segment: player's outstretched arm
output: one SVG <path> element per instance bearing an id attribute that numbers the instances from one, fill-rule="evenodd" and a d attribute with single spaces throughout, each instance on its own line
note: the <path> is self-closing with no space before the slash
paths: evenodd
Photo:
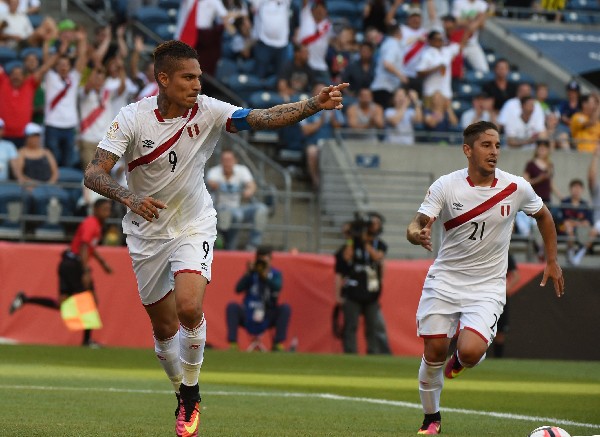
<path id="1" fill-rule="evenodd" d="M 546 262 L 542 281 L 539 286 L 545 286 L 548 278 L 552 279 L 556 295 L 560 298 L 564 293 L 565 288 L 564 279 L 561 268 L 557 260 L 557 241 L 556 228 L 551 214 L 547 207 L 543 206 L 537 213 L 533 215 L 537 222 L 538 227 L 544 243 Z"/>
<path id="2" fill-rule="evenodd" d="M 247 121 L 251 128 L 255 130 L 277 129 L 297 123 L 306 118 L 322 110 L 343 109 L 343 102 L 342 90 L 349 86 L 348 82 L 333 86 L 333 85 L 323 88 L 319 94 L 309 99 L 298 102 L 279 105 L 266 109 L 255 109 L 250 112 L 247 117 Z"/>
<path id="3" fill-rule="evenodd" d="M 409 225 L 407 229 L 407 240 L 414 245 L 420 245 L 429 251 L 432 251 L 431 232 L 431 227 L 435 219 L 421 213 L 418 213 Z"/>
<path id="4" fill-rule="evenodd" d="M 135 194 L 118 184 L 110 175 L 111 170 L 119 159 L 118 156 L 104 149 L 97 148 L 94 158 L 85 170 L 84 181 L 84 185 L 94 191 L 106 197 L 117 201 L 124 204 L 137 214 L 149 221 L 159 217 L 159 209 L 167 208 L 165 204 L 157 200 L 150 197 L 143 197 Z"/>

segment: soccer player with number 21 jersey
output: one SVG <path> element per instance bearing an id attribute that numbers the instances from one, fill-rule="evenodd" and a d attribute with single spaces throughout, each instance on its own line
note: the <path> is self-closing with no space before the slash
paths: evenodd
<path id="1" fill-rule="evenodd" d="M 468 162 L 467 168 L 442 176 L 432 184 L 414 219 L 407 228 L 407 240 L 432 251 L 431 228 L 434 221 L 439 220 L 442 228 L 442 238 L 439 253 L 427 274 L 417 312 L 417 332 L 424 342 L 424 351 L 419 372 L 419 390 L 425 417 L 418 434 L 430 435 L 441 434 L 440 398 L 445 376 L 451 380 L 467 368 L 473 367 L 483 360 L 487 349 L 496 335 L 497 324 L 506 300 L 506 276 L 509 247 L 515 215 L 520 209 L 536 219 L 545 246 L 546 262 L 541 287 L 551 278 L 558 298 L 564 294 L 564 279 L 557 258 L 557 246 L 555 225 L 551 214 L 526 180 L 497 168 L 500 146 L 498 127 L 489 122 L 478 122 L 467 127 L 464 132 L 463 150 Z M 449 360 L 445 363 L 451 339 L 458 331 L 457 348 Z"/>
<path id="2" fill-rule="evenodd" d="M 348 84 L 324 87 L 319 94 L 309 99 L 265 109 L 243 109 L 201 94 L 201 68 L 196 51 L 181 41 L 166 41 L 154 50 L 155 74 L 160 93 L 122 108 L 96 149 L 95 157 L 86 169 L 84 180 L 87 187 L 128 207 L 123 223 L 141 300 L 150 319 L 154 335 L 156 355 L 173 385 L 178 401 L 176 412 L 176 436 L 198 436 L 201 401 L 198 382 L 206 338 L 206 321 L 202 309 L 204 293 L 211 276 L 211 266 L 216 235 L 216 213 L 204 182 L 204 167 L 214 150 L 223 131 L 234 132 L 249 129 L 274 129 L 294 124 L 322 110 L 338 110 L 342 108 L 342 91 Z M 126 160 L 128 189 L 120 186 L 110 175 L 110 170 L 122 155 Z"/>

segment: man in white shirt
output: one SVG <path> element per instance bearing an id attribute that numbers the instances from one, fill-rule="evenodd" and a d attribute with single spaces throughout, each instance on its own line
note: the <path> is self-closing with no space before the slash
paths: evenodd
<path id="1" fill-rule="evenodd" d="M 493 98 L 483 92 L 481 92 L 473 97 L 472 102 L 472 107 L 464 112 L 461 116 L 460 123 L 462 130 L 466 129 L 468 126 L 479 121 L 488 121 L 495 122 L 495 117 L 493 111 Z"/>
<path id="2" fill-rule="evenodd" d="M 373 100 L 385 109 L 392 105 L 392 96 L 396 89 L 403 85 L 407 85 L 409 81 L 408 77 L 402 72 L 403 65 L 404 49 L 402 43 L 402 33 L 400 25 L 390 25 L 388 29 L 388 34 L 381 45 L 375 68 L 375 72 L 373 81 L 370 87 L 373 93 Z"/>
<path id="3" fill-rule="evenodd" d="M 59 167 L 69 167 L 74 164 L 75 142 L 76 127 L 79 123 L 77 111 L 78 86 L 81 79 L 81 73 L 87 64 L 87 34 L 83 29 L 76 32 L 77 44 L 77 56 L 74 67 L 71 67 L 71 62 L 66 55 L 68 48 L 66 44 L 62 44 L 59 48 L 59 55 L 53 69 L 47 72 L 44 80 L 45 94 L 44 122 L 45 126 L 45 144 L 52 152 Z"/>
<path id="4" fill-rule="evenodd" d="M 139 294 L 153 328 L 156 355 L 172 383 L 178 399 L 176 435 L 197 437 L 199 428 L 200 396 L 198 383 L 206 339 L 206 323 L 202 309 L 203 297 L 210 278 L 217 219 L 212 200 L 204 183 L 204 168 L 224 130 L 234 133 L 242 130 L 278 129 L 298 122 L 322 110 L 342 109 L 342 91 L 348 84 L 324 87 L 318 95 L 308 100 L 276 106 L 268 109 L 242 109 L 201 94 L 201 70 L 196 51 L 181 41 L 166 41 L 154 50 L 155 72 L 160 94 L 129 105 L 121 110 L 97 148 L 95 157 L 86 170 L 84 180 L 86 186 L 107 197 L 116 200 L 129 208 L 123 220 L 123 228 L 137 281 Z M 127 160 L 127 188 L 120 186 L 109 174 L 121 155 Z"/>
<path id="5" fill-rule="evenodd" d="M 278 74 L 282 66 L 286 59 L 286 52 L 289 41 L 290 29 L 289 25 L 291 0 L 249 0 L 254 12 L 254 31 L 257 42 L 254 48 L 254 55 L 256 62 L 256 73 L 259 78 L 263 78 L 273 75 Z"/>
<path id="6" fill-rule="evenodd" d="M 489 66 L 484 52 L 479 42 L 479 30 L 483 28 L 487 17 L 488 3 L 484 0 L 455 0 L 453 4 L 452 13 L 457 20 L 458 25 L 466 28 L 471 35 L 463 50 L 463 54 L 474 70 L 485 72 L 489 72 Z"/>
<path id="7" fill-rule="evenodd" d="M 525 97 L 533 96 L 532 92 L 531 85 L 527 83 L 520 83 L 518 86 L 516 96 L 507 100 L 502 107 L 498 115 L 497 120 L 498 124 L 505 128 L 520 117 L 522 108 L 521 99 Z M 535 127 L 536 131 L 540 132 L 545 130 L 545 118 L 543 109 L 537 99 L 534 103 L 534 110 L 532 116 L 531 124 Z"/>
<path id="8" fill-rule="evenodd" d="M 300 14 L 300 25 L 298 33 L 298 40 L 300 44 L 304 45 L 308 48 L 309 54 L 308 65 L 315 73 L 316 81 L 320 83 L 330 83 L 331 79 L 328 68 L 326 57 L 330 39 L 332 34 L 332 25 L 327 16 L 327 10 L 323 1 L 319 0 L 304 0 L 303 8 Z"/>
<path id="9" fill-rule="evenodd" d="M 488 122 L 478 122 L 465 129 L 463 151 L 468 161 L 468 167 L 441 177 L 431 185 L 419 210 L 407 229 L 407 240 L 432 251 L 431 227 L 436 218 L 442 222 L 442 237 L 440 250 L 426 277 L 417 313 L 417 332 L 424 342 L 424 352 L 418 376 L 420 395 L 425 417 L 418 434 L 436 435 L 441 433 L 440 398 L 445 376 L 450 379 L 455 378 L 467 368 L 472 368 L 484 359 L 486 351 L 496 335 L 497 322 L 506 301 L 506 276 L 509 246 L 516 212 L 521 210 L 535 218 L 545 245 L 546 265 L 540 286 L 552 279 L 557 297 L 564 295 L 564 280 L 557 258 L 557 244 L 555 224 L 548 209 L 526 180 L 496 168 L 501 146 L 497 126 Z M 457 349 L 444 367 L 450 342 L 458 330 Z"/>
<path id="10" fill-rule="evenodd" d="M 251 228 L 246 250 L 254 250 L 261 244 L 263 231 L 267 223 L 268 209 L 266 205 L 253 199 L 256 193 L 257 186 L 248 167 L 239 164 L 232 150 L 224 150 L 221 155 L 221 164 L 210 169 L 207 174 L 206 179 L 208 187 L 216 197 L 215 206 L 218 216 L 217 227 L 224 232 L 225 240 L 225 249 L 230 250 L 236 250 L 238 245 L 240 225 L 249 224 Z"/>
<path id="11" fill-rule="evenodd" d="M 534 110 L 536 101 L 534 97 L 530 96 L 525 96 L 520 99 L 521 108 L 520 115 L 512 117 L 510 122 L 505 127 L 505 134 L 507 145 L 511 148 L 532 149 L 536 147 L 536 140 L 546 134 L 545 129 L 540 130 L 533 117 Z"/>
<path id="12" fill-rule="evenodd" d="M 451 64 L 454 57 L 458 55 L 462 48 L 462 44 L 452 43 L 444 46 L 444 39 L 441 33 L 437 31 L 431 31 L 428 36 L 428 45 L 424 51 L 417 67 L 418 76 L 423 79 L 423 98 L 431 98 L 436 92 L 440 92 L 445 98 L 452 100 L 452 89 Z"/>
<path id="13" fill-rule="evenodd" d="M 0 27 L 0 40 L 5 44 L 15 48 L 21 44 L 38 45 L 50 36 L 55 34 L 57 29 L 55 21 L 47 16 L 37 28 L 33 27 L 25 9 L 23 11 L 23 6 L 19 0 L 7 0 L 8 4 L 0 3 L 0 23 L 6 23 Z"/>

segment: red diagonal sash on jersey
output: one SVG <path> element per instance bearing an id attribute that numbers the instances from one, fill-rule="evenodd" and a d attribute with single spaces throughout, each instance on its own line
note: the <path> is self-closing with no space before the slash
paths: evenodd
<path id="1" fill-rule="evenodd" d="M 318 27 L 315 33 L 303 39 L 301 42 L 302 45 L 309 45 L 313 43 L 319 39 L 320 37 L 328 32 L 331 26 L 331 24 L 328 20 L 323 26 L 320 30 L 319 27 Z"/>
<path id="2" fill-rule="evenodd" d="M 450 230 L 459 226 L 478 216 L 484 212 L 487 211 L 509 196 L 517 190 L 517 184 L 513 182 L 501 191 L 474 208 L 444 223 L 446 231 Z"/>
<path id="3" fill-rule="evenodd" d="M 404 64 L 408 64 L 413 57 L 424 47 L 425 43 L 425 42 L 421 40 L 417 40 L 413 45 L 404 57 Z"/>
<path id="4" fill-rule="evenodd" d="M 80 133 L 84 132 L 91 127 L 102 114 L 106 109 L 106 104 L 110 95 L 110 90 L 104 89 L 102 97 L 99 106 L 97 107 L 88 114 L 88 116 L 83 119 L 80 124 Z"/>
<path id="5" fill-rule="evenodd" d="M 195 104 L 191 111 L 191 112 L 185 123 L 172 137 L 148 154 L 140 157 L 128 163 L 128 171 L 132 172 L 137 166 L 148 164 L 155 160 L 173 146 L 181 136 L 188 122 L 197 114 L 198 110 L 198 104 Z"/>
<path id="6" fill-rule="evenodd" d="M 50 109 L 54 109 L 57 104 L 64 98 L 67 92 L 71 85 L 71 81 L 68 77 L 65 81 L 65 85 L 61 91 L 54 97 L 50 103 Z"/>

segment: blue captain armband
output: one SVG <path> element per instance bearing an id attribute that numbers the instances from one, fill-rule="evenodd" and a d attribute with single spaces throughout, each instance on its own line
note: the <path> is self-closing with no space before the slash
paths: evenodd
<path id="1" fill-rule="evenodd" d="M 248 124 L 247 119 L 248 114 L 253 110 L 250 108 L 246 108 L 244 109 L 239 109 L 234 112 L 231 117 L 231 122 L 237 131 L 250 130 L 253 128 Z"/>

